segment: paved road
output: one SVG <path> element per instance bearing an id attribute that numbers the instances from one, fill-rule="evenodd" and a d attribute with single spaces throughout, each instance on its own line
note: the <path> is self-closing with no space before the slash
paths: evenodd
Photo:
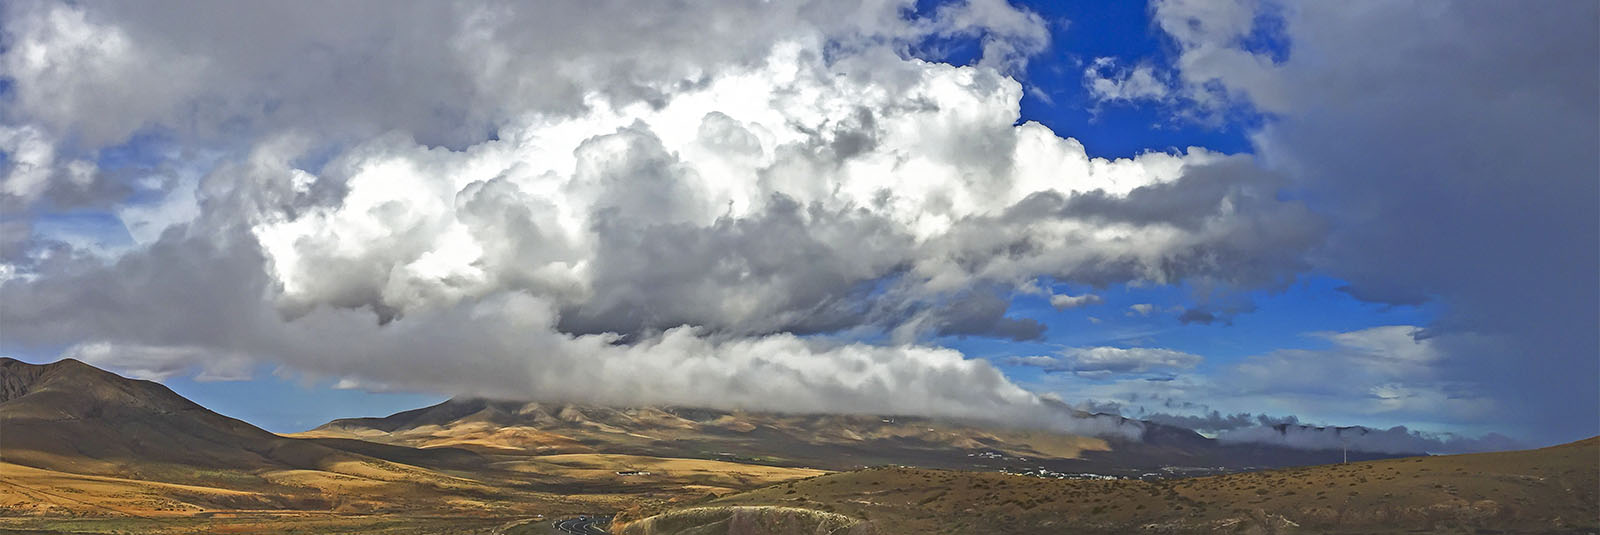
<path id="1" fill-rule="evenodd" d="M 604 519 L 591 516 L 584 517 L 557 520 L 553 524 L 558 533 L 563 533 L 577 535 L 602 535 L 610 533 L 600 526 L 608 522 Z"/>

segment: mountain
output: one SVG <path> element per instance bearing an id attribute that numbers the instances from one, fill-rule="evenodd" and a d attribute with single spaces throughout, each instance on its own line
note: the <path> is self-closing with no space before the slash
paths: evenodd
<path id="1" fill-rule="evenodd" d="M 1104 438 L 1011 427 L 995 423 L 884 415 L 793 414 L 672 407 L 617 408 L 566 404 L 461 398 L 385 417 L 336 420 L 296 436 L 347 438 L 424 448 L 453 447 L 485 453 L 544 454 L 598 452 L 730 460 L 741 462 L 841 470 L 888 464 L 960 469 L 1017 470 L 1043 467 L 1052 471 L 1134 475 L 1160 470 L 1202 473 L 1335 462 L 1342 458 L 1340 451 L 1310 451 L 1277 446 L 1221 443 L 1186 429 L 1101 414 L 1080 413 L 1062 405 L 1059 409 L 1075 418 L 1099 420 L 1097 428 L 1124 430 L 1139 437 L 1133 440 L 1116 433 Z M 1351 458 L 1360 460 L 1393 456 L 1354 451 Z"/>
<path id="2" fill-rule="evenodd" d="M 372 532 L 377 528 L 361 522 L 397 523 L 428 533 L 478 526 L 488 529 L 546 514 L 617 510 L 624 506 L 713 493 L 724 494 L 796 478 L 820 475 L 821 471 L 702 460 L 606 454 L 550 455 L 486 454 L 455 447 L 419 448 L 339 437 L 285 437 L 211 411 L 154 382 L 130 379 L 69 359 L 41 366 L 0 357 L 0 534 L 17 523 L 36 531 L 58 518 L 115 517 L 120 522 L 145 522 L 135 532 L 155 532 L 187 526 L 201 532 L 256 529 L 265 521 L 273 532 L 307 526 L 341 532 Z"/>
<path id="3" fill-rule="evenodd" d="M 1138 439 L 1088 437 L 935 419 L 860 415 L 805 415 L 679 408 L 628 408 L 464 399 L 384 417 L 337 420 L 306 433 L 283 437 L 206 409 L 153 382 L 128 379 L 70 359 L 41 366 L 0 358 L 0 533 L 265 533 L 512 534 L 548 530 L 548 519 L 623 512 L 621 533 L 737 533 L 1122 532 L 1135 528 L 1177 533 L 1201 531 L 1274 532 L 1307 525 L 1310 531 L 1457 530 L 1578 530 L 1595 528 L 1600 439 L 1533 452 L 1399 459 L 1332 465 L 1340 453 L 1218 443 L 1186 430 L 1102 415 L 1081 415 L 1109 426 L 1142 428 Z M 1271 463 L 1325 463 L 1321 466 L 1198 477 L 1168 477 L 1232 471 Z M 1121 479 L 1056 479 L 1081 472 L 1110 473 Z"/>
<path id="4" fill-rule="evenodd" d="M 442 470 L 481 462 L 478 454 L 454 449 L 429 450 L 344 440 L 289 439 L 213 412 L 154 382 L 128 379 L 70 359 L 40 366 L 0 357 L 0 484 L 0 512 L 17 515 L 105 514 L 141 517 L 169 514 L 195 514 L 223 510 L 277 510 L 382 511 L 403 508 L 446 509 L 451 495 L 477 492 L 494 501 L 494 485 L 446 474 Z"/>
<path id="5" fill-rule="evenodd" d="M 1600 530 L 1600 436 L 1570 444 L 1537 450 L 1381 460 L 1178 479 L 1069 480 L 980 472 L 890 467 L 837 473 L 717 498 L 680 504 L 666 510 L 633 510 L 619 516 L 614 532 L 624 535 L 677 535 L 736 532 L 728 527 L 734 522 L 813 526 L 847 526 L 851 533 L 1331 533 L 1594 533 Z"/>
<path id="6" fill-rule="evenodd" d="M 445 465 L 469 461 L 473 454 L 460 450 L 425 451 L 411 448 L 351 446 L 359 453 L 338 447 L 345 442 L 285 438 L 209 410 L 154 382 L 124 378 L 70 358 L 47 365 L 33 365 L 9 358 L 0 358 L 0 456 L 5 462 L 41 468 L 107 476 L 182 480 L 196 469 L 327 469 L 350 463 L 371 463 L 376 460 Z"/>

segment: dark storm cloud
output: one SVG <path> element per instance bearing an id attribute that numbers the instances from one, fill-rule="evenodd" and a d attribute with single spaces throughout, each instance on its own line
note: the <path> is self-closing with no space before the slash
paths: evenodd
<path id="1" fill-rule="evenodd" d="M 13 219 L 0 219 L 0 260 L 8 264 L 14 264 L 25 261 L 22 256 L 30 246 L 32 240 L 33 226 L 30 220 L 21 218 Z"/>
<path id="2" fill-rule="evenodd" d="M 1353 295 L 1380 302 L 1403 304 L 1432 295 L 1444 306 L 1444 316 L 1428 329 L 1458 364 L 1448 371 L 1454 379 L 1479 383 L 1505 405 L 1500 418 L 1545 441 L 1576 439 L 1600 433 L 1600 329 L 1600 224 L 1600 163 L 1593 154 L 1600 141 L 1600 10 L 1592 3 L 1515 5 L 1471 1 L 1451 7 L 1442 23 L 1425 26 L 1448 35 L 1390 33 L 1356 46 L 1422 63 L 1442 41 L 1458 45 L 1457 61 L 1434 63 L 1421 70 L 1349 63 L 1335 66 L 1351 75 L 1384 80 L 1387 95 L 1340 94 L 1348 104 L 1342 118 L 1290 118 L 1264 131 L 1271 147 L 1304 171 L 1308 189 L 1328 197 L 1338 228 L 1317 263 L 1350 281 Z M 1483 333 L 1499 339 L 1489 344 L 1458 333 Z M 1348 172 L 1337 171 L 1353 161 L 1360 163 Z"/>
<path id="3" fill-rule="evenodd" d="M 1314 268 L 1350 282 L 1344 292 L 1363 300 L 1400 306 L 1437 302 L 1443 315 L 1427 329 L 1451 364 L 1442 367 L 1449 379 L 1476 385 L 1501 403 L 1495 420 L 1547 441 L 1570 440 L 1600 433 L 1600 359 L 1600 306 L 1600 225 L 1600 164 L 1592 154 L 1600 142 L 1600 8 L 1592 3 L 1509 4 L 1501 2 L 1383 3 L 1352 10 L 1341 5 L 1159 0 L 1151 3 L 1157 24 L 1177 47 L 1170 77 L 1156 72 L 1145 79 L 1172 83 L 1147 95 L 1104 97 L 1186 104 L 1196 115 L 1217 116 L 1246 105 L 1267 116 L 1253 138 L 1259 157 L 1292 180 L 1292 189 L 1329 222 L 1329 239 L 1308 258 Z M 1107 79 L 1092 71 L 1085 82 L 1116 88 L 1137 82 L 1130 71 Z M 1258 32 L 1271 33 L 1282 49 L 1246 46 Z"/>
<path id="4" fill-rule="evenodd" d="M 1005 315 L 1010 306 L 1010 300 L 994 292 L 975 291 L 938 307 L 933 314 L 933 320 L 938 336 L 962 336 L 973 335 L 999 337 L 1019 341 L 1042 339 L 1046 326 L 1030 318 L 1012 318 Z"/>
<path id="5" fill-rule="evenodd" d="M 1223 414 L 1215 410 L 1202 415 L 1184 415 L 1165 413 L 1156 413 L 1140 414 L 1138 418 L 1153 422 L 1186 428 L 1194 430 L 1213 433 L 1251 427 L 1270 427 L 1284 424 L 1297 425 L 1301 422 L 1294 416 L 1275 417 L 1264 414 L 1236 413 L 1232 414 Z"/>
<path id="6" fill-rule="evenodd" d="M 1107 285 L 1141 278 L 1166 282 L 1193 279 L 1240 287 L 1274 286 L 1305 267 L 1303 252 L 1319 241 L 1324 229 L 1322 221 L 1299 203 L 1277 199 L 1283 177 L 1262 171 L 1246 158 L 1230 158 L 1189 168 L 1180 180 L 1139 187 L 1121 196 L 1098 190 L 1066 196 L 1053 192 L 1035 194 L 993 218 L 973 218 L 946 238 L 966 253 L 959 257 L 975 271 L 1006 269 L 1018 265 L 1060 266 L 1050 274 L 1060 279 Z M 1090 254 L 1087 262 L 1062 263 L 1049 260 L 1063 251 L 1057 245 L 1043 246 L 1033 226 L 1055 220 L 1080 221 L 1087 229 L 1109 224 L 1124 224 L 1153 229 L 1181 228 L 1205 239 L 1175 242 L 1154 258 L 1137 244 L 1116 254 Z M 1087 237 L 1067 233 L 1065 240 L 1083 240 Z"/>
<path id="7" fill-rule="evenodd" d="M 1186 309 L 1177 318 L 1180 323 L 1189 324 L 1189 323 L 1212 324 L 1218 320 L 1217 316 L 1210 312 L 1200 309 Z"/>
<path id="8" fill-rule="evenodd" d="M 688 224 L 635 225 L 625 221 L 603 220 L 596 229 L 600 242 L 595 296 L 563 313 L 561 329 L 568 332 L 587 333 L 610 332 L 639 333 L 690 324 L 746 334 L 785 332 L 811 333 L 835 331 L 862 323 L 870 306 L 870 282 L 901 269 L 913 246 L 911 237 L 893 224 L 868 212 L 857 210 L 829 210 L 817 205 L 806 207 L 785 196 L 776 195 L 761 213 L 738 219 L 720 218 L 707 228 Z"/>
<path id="9" fill-rule="evenodd" d="M 1273 426 L 1258 426 L 1238 428 L 1219 433 L 1217 437 L 1221 442 L 1242 442 L 1272 444 L 1298 448 L 1331 450 L 1345 448 L 1352 450 L 1399 454 L 1449 454 L 1512 450 L 1526 448 L 1525 444 L 1502 435 L 1492 433 L 1478 438 L 1448 434 L 1422 433 L 1400 426 L 1383 429 L 1360 427 L 1319 427 L 1286 423 Z"/>

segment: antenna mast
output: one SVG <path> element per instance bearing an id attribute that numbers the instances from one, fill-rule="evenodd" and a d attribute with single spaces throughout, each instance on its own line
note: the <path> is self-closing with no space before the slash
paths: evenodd
<path id="1" fill-rule="evenodd" d="M 1339 438 L 1341 443 L 1341 447 L 1343 455 L 1343 460 L 1342 464 L 1348 464 L 1348 439 L 1344 437 L 1341 430 L 1336 428 L 1335 431 Z"/>

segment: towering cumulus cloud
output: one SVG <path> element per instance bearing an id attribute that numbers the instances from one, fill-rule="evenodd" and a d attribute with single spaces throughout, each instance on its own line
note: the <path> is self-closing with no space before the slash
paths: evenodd
<path id="1" fill-rule="evenodd" d="M 672 403 L 802 411 L 866 411 L 982 417 L 1072 425 L 1040 397 L 1016 386 L 985 361 L 926 344 L 940 333 L 1034 339 L 1044 326 L 1007 315 L 1009 294 L 1044 277 L 1090 283 L 1198 281 L 1236 287 L 1276 284 L 1301 267 L 1301 253 L 1319 238 L 1322 224 L 1296 202 L 1278 200 L 1279 179 L 1249 159 L 1198 149 L 1107 161 L 1036 122 L 1018 122 L 1022 86 L 1011 76 L 1050 41 L 1043 19 L 1003 2 L 978 0 L 917 12 L 909 2 L 651 3 L 557 2 L 479 6 L 317 6 L 323 13 L 261 5 L 253 13 L 155 10 L 119 4 L 6 4 L 4 64 L 13 101 L 0 139 L 10 157 L 3 202 L 21 211 L 115 205 L 116 191 L 148 202 L 118 209 L 137 241 L 119 250 L 77 247 L 25 232 L 6 232 L 2 320 L 10 343 L 30 348 L 69 345 L 66 355 L 164 373 L 191 366 L 226 378 L 258 361 L 364 386 L 619 403 Z M 981 57 L 962 66 L 920 59 L 931 42 L 977 42 Z M 139 146 L 143 160 L 101 170 L 109 150 Z"/>

